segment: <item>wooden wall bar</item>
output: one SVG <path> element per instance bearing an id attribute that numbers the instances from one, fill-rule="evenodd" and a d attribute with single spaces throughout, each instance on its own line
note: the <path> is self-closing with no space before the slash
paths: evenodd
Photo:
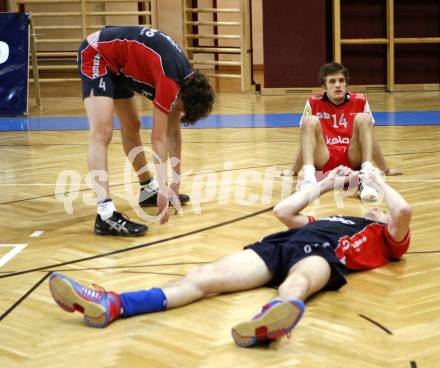
<path id="1" fill-rule="evenodd" d="M 391 93 L 394 89 L 409 88 L 413 90 L 440 89 L 440 3 L 436 0 L 371 0 L 367 2 L 360 0 L 343 1 L 339 0 L 333 0 L 334 8 L 339 10 L 339 14 L 335 13 L 334 48 L 337 61 L 341 61 L 351 70 L 354 84 L 367 85 L 386 85 Z"/>
<path id="2" fill-rule="evenodd" d="M 295 2 L 285 0 L 274 2 L 264 0 L 263 5 L 264 47 L 264 58 L 265 74 L 263 93 L 271 94 L 280 93 L 295 93 L 292 91 L 319 86 L 316 76 L 319 66 L 328 61 L 334 60 L 343 63 L 351 72 L 351 83 L 360 87 L 386 89 L 391 92 L 395 90 L 440 90 L 440 2 L 436 0 L 354 0 L 346 1 L 338 0 Z"/>
<path id="3" fill-rule="evenodd" d="M 341 1 L 341 39 L 382 39 L 386 42 L 387 31 L 386 26 L 386 1 L 382 0 L 370 0 L 366 2 L 361 0 L 354 0 L 350 1 Z M 380 43 L 372 45 L 353 45 L 345 44 L 341 49 L 341 59 L 344 65 L 349 69 L 351 76 L 351 83 L 357 85 L 374 84 L 386 84 L 387 78 L 387 61 L 386 46 Z"/>

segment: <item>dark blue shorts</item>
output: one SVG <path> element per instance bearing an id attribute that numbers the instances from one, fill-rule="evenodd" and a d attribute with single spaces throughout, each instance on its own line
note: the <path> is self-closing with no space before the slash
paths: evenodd
<path id="1" fill-rule="evenodd" d="M 322 290 L 337 290 L 347 283 L 345 277 L 348 273 L 347 268 L 339 261 L 331 247 L 316 243 L 314 244 L 295 243 L 293 244 L 279 243 L 268 241 L 265 237 L 262 241 L 246 246 L 245 249 L 250 249 L 257 253 L 273 274 L 273 277 L 267 286 L 278 287 L 286 278 L 292 266 L 308 256 L 320 256 L 328 262 L 331 268 L 331 275 L 329 281 Z"/>
<path id="2" fill-rule="evenodd" d="M 119 76 L 109 71 L 105 62 L 94 48 L 85 39 L 78 50 L 77 58 L 83 93 L 83 99 L 89 97 L 93 89 L 94 96 L 105 96 L 114 99 L 125 99 L 133 97 L 136 92 L 129 86 L 129 82 L 123 76 Z"/>

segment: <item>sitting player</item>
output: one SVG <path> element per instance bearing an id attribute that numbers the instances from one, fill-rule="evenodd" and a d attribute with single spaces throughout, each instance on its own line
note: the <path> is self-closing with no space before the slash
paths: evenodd
<path id="1" fill-rule="evenodd" d="M 248 347 L 279 338 L 289 333 L 302 317 L 305 309 L 303 302 L 311 295 L 321 290 L 339 290 L 346 282 L 345 275 L 351 270 L 366 270 L 384 266 L 392 260 L 398 260 L 409 248 L 409 227 L 411 216 L 411 208 L 401 195 L 385 182 L 377 169 L 369 170 L 368 174 L 361 174 L 362 180 L 382 193 L 390 213 L 375 208 L 367 212 L 363 218 L 356 217 L 334 216 L 317 219 L 300 213 L 307 205 L 311 194 L 316 192 L 320 195 L 333 189 L 336 181 L 350 178 L 360 174 L 347 167 L 340 166 L 330 172 L 328 176 L 308 189 L 297 192 L 279 203 L 274 209 L 275 216 L 287 226 L 289 230 L 272 234 L 236 253 L 225 257 L 213 263 L 200 266 L 190 271 L 185 277 L 170 285 L 161 288 L 119 293 L 87 288 L 61 274 L 55 273 L 50 276 L 50 289 L 53 297 L 60 307 L 69 312 L 79 311 L 84 314 L 85 323 L 92 327 L 105 327 L 117 319 L 179 307 L 196 301 L 206 296 L 255 288 L 266 285 L 278 286 L 278 296 L 263 307 L 262 311 L 250 320 L 238 324 L 232 328 L 232 336 L 237 346 Z"/>
<path id="2" fill-rule="evenodd" d="M 302 166 L 304 176 L 296 188 L 300 190 L 306 188 L 316 183 L 315 171 L 319 170 L 325 173 L 339 165 L 344 165 L 356 170 L 360 168 L 371 171 L 373 159 L 387 175 L 398 175 L 402 172 L 387 167 L 379 146 L 373 136 L 373 128 L 374 120 L 367 99 L 362 94 L 346 92 L 349 77 L 348 71 L 343 65 L 336 63 L 329 63 L 322 66 L 320 70 L 320 80 L 324 90 L 323 94 L 317 97 L 313 96 L 308 99 L 300 123 L 301 127 L 300 148 L 291 172 L 296 175 Z M 365 201 L 375 201 L 377 196 L 373 188 L 369 188 L 364 185 L 361 189 L 361 199 Z"/>

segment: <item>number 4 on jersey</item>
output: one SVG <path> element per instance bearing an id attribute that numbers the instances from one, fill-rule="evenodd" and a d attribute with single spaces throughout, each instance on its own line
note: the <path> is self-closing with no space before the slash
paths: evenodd
<path id="1" fill-rule="evenodd" d="M 106 87 L 104 78 L 101 78 L 99 82 L 99 88 L 104 89 L 102 90 L 106 91 Z"/>
<path id="2" fill-rule="evenodd" d="M 334 128 L 338 128 L 341 126 L 345 127 L 346 129 L 348 124 L 345 117 L 343 113 L 342 113 L 340 117 L 339 122 L 337 122 L 337 116 L 336 114 L 332 114 L 333 122 L 333 126 Z"/>

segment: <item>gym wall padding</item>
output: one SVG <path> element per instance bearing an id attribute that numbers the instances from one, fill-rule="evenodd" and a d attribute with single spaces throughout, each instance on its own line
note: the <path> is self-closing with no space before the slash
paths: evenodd
<path id="1" fill-rule="evenodd" d="M 318 72 L 321 65 L 327 61 L 328 55 L 328 48 L 327 33 L 332 29 L 328 27 L 326 15 L 328 2 L 320 0 L 297 1 L 287 0 L 263 0 L 264 54 L 264 88 L 307 87 L 314 87 L 319 85 Z"/>
<path id="2" fill-rule="evenodd" d="M 397 84 L 438 83 L 440 83 L 440 43 L 435 44 L 418 44 L 408 45 L 400 44 L 395 46 L 395 76 Z M 440 37 L 440 0 L 395 0 L 395 37 Z"/>
<path id="3" fill-rule="evenodd" d="M 27 114 L 28 104 L 28 72 L 29 50 L 29 13 L 20 13 L 11 12 L 7 13 L 0 13 L 0 116 L 18 116 Z"/>
<path id="4" fill-rule="evenodd" d="M 351 0 L 341 2 L 341 39 L 358 38 L 386 38 L 386 0 Z M 349 69 L 351 77 L 350 83 L 357 85 L 371 85 L 386 84 L 387 76 L 387 51 L 385 45 L 343 45 L 341 49 L 341 55 L 342 63 Z M 327 15 L 331 17 L 332 13 Z"/>

